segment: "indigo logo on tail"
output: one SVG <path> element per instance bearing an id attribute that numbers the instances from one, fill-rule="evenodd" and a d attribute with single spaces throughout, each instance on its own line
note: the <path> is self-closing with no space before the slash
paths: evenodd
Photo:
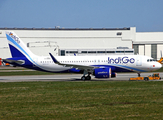
<path id="1" fill-rule="evenodd" d="M 9 34 L 11 38 L 12 38 L 19 44 L 20 43 L 19 38 L 13 35 L 14 34 L 10 32 Z"/>
<path id="2" fill-rule="evenodd" d="M 9 35 L 13 35 L 14 34 L 10 32 Z"/>

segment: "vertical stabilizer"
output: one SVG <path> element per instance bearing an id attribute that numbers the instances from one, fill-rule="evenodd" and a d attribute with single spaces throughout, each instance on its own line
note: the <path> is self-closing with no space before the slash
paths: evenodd
<path id="1" fill-rule="evenodd" d="M 8 42 L 12 57 L 25 57 L 30 58 L 34 56 L 34 55 L 27 47 L 17 35 L 13 32 L 6 32 L 6 35 Z"/>

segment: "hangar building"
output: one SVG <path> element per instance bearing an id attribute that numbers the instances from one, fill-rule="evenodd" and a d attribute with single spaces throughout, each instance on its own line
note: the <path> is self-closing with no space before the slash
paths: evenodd
<path id="1" fill-rule="evenodd" d="M 0 28 L 0 58 L 6 58 L 11 57 L 5 33 L 7 31 L 12 31 L 16 33 L 32 52 L 37 55 L 44 56 L 48 56 L 50 52 L 57 56 L 64 56 L 75 55 L 79 56 L 84 55 L 101 55 L 122 54 L 137 54 L 150 56 L 158 60 L 161 56 L 159 52 L 163 50 L 163 32 L 136 32 L 136 27 L 124 28 L 113 28 L 115 29 L 105 28 L 98 29 L 92 28 L 84 29 L 79 28 L 71 29 L 56 27 L 54 28 Z"/>

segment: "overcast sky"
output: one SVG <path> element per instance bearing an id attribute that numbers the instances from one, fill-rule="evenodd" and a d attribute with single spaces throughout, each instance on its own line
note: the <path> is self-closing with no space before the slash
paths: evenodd
<path id="1" fill-rule="evenodd" d="M 0 29 L 5 27 L 12 28 L 14 27 L 19 28 L 55 28 L 55 26 L 59 26 L 62 28 L 115 28 L 132 27 L 136 27 L 138 32 L 159 32 L 159 31 L 163 32 L 163 0 L 0 0 Z"/>

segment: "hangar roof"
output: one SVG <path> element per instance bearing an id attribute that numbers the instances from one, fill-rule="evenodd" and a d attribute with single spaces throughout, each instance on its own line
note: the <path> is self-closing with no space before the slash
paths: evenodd
<path id="1" fill-rule="evenodd" d="M 6 28 L 0 28 L 0 30 L 130 30 L 130 28 L 56 28 L 58 27 L 54 28 L 8 28 L 4 27 Z"/>

